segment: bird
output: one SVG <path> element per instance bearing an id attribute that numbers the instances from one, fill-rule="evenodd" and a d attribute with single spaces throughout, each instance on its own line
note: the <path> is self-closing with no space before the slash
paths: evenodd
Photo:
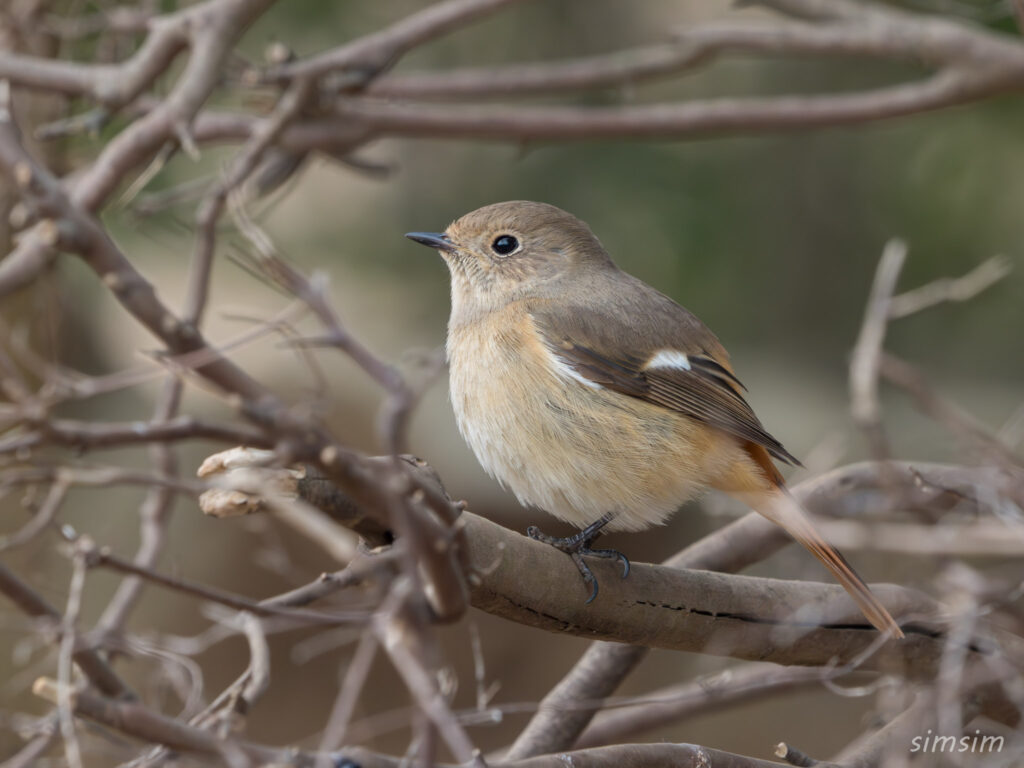
<path id="1" fill-rule="evenodd" d="M 620 269 L 586 223 L 553 205 L 528 201 L 510 201 L 484 206 L 453 221 L 444 232 L 409 232 L 405 237 L 436 250 L 450 269 L 451 307 L 446 340 L 451 400 L 459 430 L 484 469 L 527 506 L 539 508 L 579 529 L 572 537 L 552 538 L 531 525 L 528 536 L 555 546 L 572 558 L 595 599 L 598 585 L 584 557 L 617 559 L 628 575 L 629 560 L 617 550 L 592 548 L 593 541 L 606 531 L 636 531 L 664 523 L 681 505 L 711 487 L 732 495 L 783 528 L 822 562 L 874 626 L 895 639 L 903 636 L 899 625 L 841 554 L 825 539 L 790 493 L 775 461 L 799 466 L 797 459 L 765 429 L 744 397 L 745 391 L 720 340 L 692 313 L 661 292 Z"/>

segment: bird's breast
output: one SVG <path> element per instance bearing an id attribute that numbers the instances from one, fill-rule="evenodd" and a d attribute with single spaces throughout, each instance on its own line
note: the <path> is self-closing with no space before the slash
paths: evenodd
<path id="1" fill-rule="evenodd" d="M 521 503 L 536 506 L 581 528 L 609 511 L 618 515 L 611 528 L 640 529 L 660 522 L 704 485 L 704 480 L 725 457 L 719 455 L 727 444 L 678 413 L 588 383 L 560 368 L 540 337 L 526 309 L 512 305 L 468 325 L 450 324 L 447 346 L 452 404 L 460 431 L 485 470 L 514 492 Z"/>
<path id="2" fill-rule="evenodd" d="M 452 404 L 461 433 L 487 471 L 504 483 L 510 483 L 513 476 L 522 470 L 523 456 L 544 429 L 543 421 L 528 415 L 543 399 L 543 389 L 548 383 L 538 343 L 530 334 L 532 324 L 528 314 L 508 308 L 473 323 L 471 327 L 454 325 L 450 327 L 447 346 Z"/>

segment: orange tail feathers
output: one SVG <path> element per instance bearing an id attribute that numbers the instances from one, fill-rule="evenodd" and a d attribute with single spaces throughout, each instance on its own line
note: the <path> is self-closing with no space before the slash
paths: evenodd
<path id="1" fill-rule="evenodd" d="M 760 446 L 750 443 L 744 447 L 756 466 L 736 464 L 730 476 L 716 486 L 740 499 L 754 510 L 781 527 L 822 562 L 851 597 L 868 620 L 880 631 L 896 639 L 904 638 L 902 630 L 888 611 L 840 553 L 819 533 L 806 513 L 786 489 L 783 479 L 766 451 Z"/>
<path id="2" fill-rule="evenodd" d="M 757 494 L 741 494 L 755 510 L 780 526 L 821 561 L 851 597 L 868 620 L 879 630 L 897 639 L 905 637 L 902 631 L 888 611 L 840 553 L 820 535 L 805 512 L 783 487 Z"/>

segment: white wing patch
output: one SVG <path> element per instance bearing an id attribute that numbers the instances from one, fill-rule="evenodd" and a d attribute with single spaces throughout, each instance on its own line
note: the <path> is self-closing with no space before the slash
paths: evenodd
<path id="1" fill-rule="evenodd" d="M 557 374 L 564 379 L 566 378 L 574 380 L 592 389 L 600 390 L 604 388 L 601 385 L 583 376 L 570 365 L 565 362 L 557 353 L 549 349 L 548 352 L 554 368 Z"/>
<path id="2" fill-rule="evenodd" d="M 661 368 L 682 370 L 691 371 L 691 365 L 687 355 L 676 350 L 668 349 L 660 350 L 653 355 L 644 366 L 644 369 Z"/>

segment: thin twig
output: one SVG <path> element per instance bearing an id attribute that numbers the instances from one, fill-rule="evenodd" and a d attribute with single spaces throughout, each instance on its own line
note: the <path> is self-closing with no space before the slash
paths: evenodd
<path id="1" fill-rule="evenodd" d="M 72 669 L 77 633 L 77 622 L 80 613 L 87 569 L 85 553 L 76 546 L 73 558 L 73 569 L 69 588 L 67 604 L 63 618 L 57 665 L 58 683 L 57 710 L 61 734 L 64 742 L 65 757 L 70 768 L 83 768 L 82 752 L 75 728 L 72 695 L 73 690 Z"/>
<path id="2" fill-rule="evenodd" d="M 899 387 L 909 394 L 921 410 L 945 426 L 954 434 L 962 437 L 977 447 L 985 457 L 1015 471 L 1024 468 L 1024 462 L 979 422 L 956 405 L 938 395 L 920 370 L 911 364 L 890 353 L 883 353 L 879 360 L 880 373 L 885 379 Z"/>
<path id="3" fill-rule="evenodd" d="M 690 717 L 729 708 L 740 702 L 745 703 L 821 685 L 824 672 L 819 668 L 789 667 L 756 664 L 727 670 L 722 673 L 650 692 L 641 697 L 641 701 L 632 706 L 619 706 L 612 710 L 600 713 L 573 745 L 577 748 L 587 748 L 607 744 L 622 743 L 642 733 L 671 724 L 683 722 Z"/>
<path id="4" fill-rule="evenodd" d="M 1012 270 L 1012 262 L 1006 256 L 995 256 L 985 261 L 969 272 L 957 278 L 946 278 L 934 281 L 920 287 L 892 297 L 889 306 L 889 319 L 897 319 L 917 313 L 941 303 L 968 301 L 994 285 L 1010 274 Z"/>
<path id="5" fill-rule="evenodd" d="M 28 616 L 48 622 L 52 626 L 60 626 L 61 614 L 34 590 L 0 563 L 0 591 Z M 110 696 L 124 698 L 134 698 L 133 692 L 117 675 L 99 653 L 91 648 L 84 647 L 74 650 L 73 659 L 80 670 L 97 689 Z"/>
<path id="6" fill-rule="evenodd" d="M 366 621 L 366 615 L 359 612 L 340 612 L 324 613 L 281 606 L 265 605 L 240 596 L 183 579 L 162 574 L 118 557 L 105 548 L 91 548 L 87 554 L 89 567 L 101 567 L 136 576 L 163 587 L 258 616 L 278 617 L 290 619 L 301 625 L 305 624 L 324 626 L 346 625 Z"/>
<path id="7" fill-rule="evenodd" d="M 885 247 L 877 269 L 858 339 L 851 355 L 849 370 L 849 383 L 852 415 L 859 427 L 865 432 L 874 458 L 883 459 L 889 456 L 888 441 L 881 425 L 881 412 L 878 393 L 878 372 L 890 311 L 890 304 L 907 252 L 906 246 L 902 241 L 892 240 Z"/>

